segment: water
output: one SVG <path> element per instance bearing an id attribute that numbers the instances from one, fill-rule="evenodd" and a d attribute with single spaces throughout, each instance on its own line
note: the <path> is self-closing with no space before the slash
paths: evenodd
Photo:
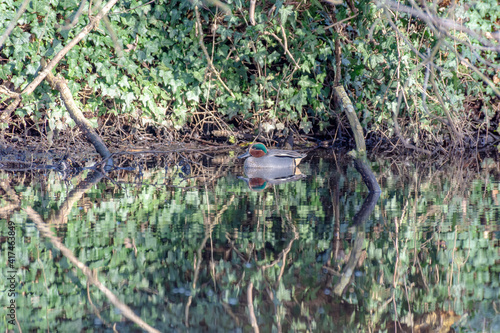
<path id="1" fill-rule="evenodd" d="M 500 330 L 499 273 L 499 164 L 489 159 L 471 164 L 422 162 L 418 165 L 375 158 L 370 164 L 383 191 L 372 209 L 366 213 L 368 190 L 348 158 L 317 150 L 309 154 L 299 168 L 304 175 L 290 181 L 246 181 L 242 165 L 229 151 L 222 156 L 177 154 L 117 161 L 126 168 L 105 176 L 89 171 L 63 180 L 64 174 L 54 171 L 30 173 L 0 172 L 0 235 L 4 292 L 0 293 L 0 329 L 21 327 L 23 331 L 100 331 L 140 332 L 139 319 L 162 332 L 207 331 L 252 332 L 252 321 L 263 331 L 391 331 L 405 329 L 418 329 L 496 332 Z M 9 304 L 15 304 L 15 319 L 11 320 Z"/>

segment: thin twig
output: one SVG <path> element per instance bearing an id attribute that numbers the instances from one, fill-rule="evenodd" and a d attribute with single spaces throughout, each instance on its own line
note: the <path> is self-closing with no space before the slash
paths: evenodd
<path id="1" fill-rule="evenodd" d="M 358 16 L 358 13 L 356 13 L 356 14 L 342 20 L 334 23 L 330 25 L 325 27 L 324 29 L 329 29 L 333 27 L 335 27 L 341 24 L 354 18 Z"/>
<path id="2" fill-rule="evenodd" d="M 6 30 L 2 35 L 0 38 L 0 51 L 2 48 L 3 44 L 14 28 L 17 24 L 17 22 L 26 9 L 28 5 L 30 2 L 30 0 L 24 0 L 24 1 L 21 5 L 12 21 L 10 23 Z"/>
<path id="3" fill-rule="evenodd" d="M 276 39 L 283 48 L 285 52 L 295 64 L 295 69 L 296 69 L 300 68 L 299 64 L 296 61 L 293 56 L 289 51 L 287 46 L 286 35 L 284 34 L 284 30 L 282 30 L 285 39 L 285 43 L 276 35 L 274 33 L 265 31 L 264 33 L 265 35 L 269 35 Z"/>
<path id="4" fill-rule="evenodd" d="M 219 73 L 213 64 L 206 48 L 203 41 L 204 36 L 202 27 L 201 22 L 200 14 L 198 8 L 198 6 L 195 6 L 196 25 L 198 37 L 199 37 L 199 44 L 206 58 L 210 68 L 215 74 L 217 78 L 227 92 L 234 98 L 236 97 L 233 93 L 227 86 L 223 81 Z"/>
<path id="5" fill-rule="evenodd" d="M 58 29 L 64 30 L 68 30 L 74 27 L 78 21 L 79 18 L 84 9 L 84 5 L 86 2 L 86 0 L 82 0 L 79 7 L 70 23 L 66 25 L 62 25 L 55 23 L 54 26 Z"/>
<path id="6" fill-rule="evenodd" d="M 474 38 L 475 38 L 486 46 L 473 46 L 481 50 L 488 51 L 493 51 L 500 52 L 500 45 L 491 43 L 489 39 L 485 37 L 480 33 L 469 28 L 453 20 L 438 17 L 437 14 L 429 10 L 425 3 L 421 3 L 425 6 L 426 12 L 420 10 L 418 5 L 413 1 L 409 1 L 414 4 L 412 8 L 408 6 L 388 0 L 385 0 L 376 2 L 379 7 L 383 7 L 383 4 L 387 8 L 406 13 L 418 18 L 426 22 L 428 26 L 433 27 L 435 31 L 445 35 L 451 38 L 455 38 L 448 33 L 448 31 L 454 30 L 462 32 Z M 465 41 L 457 39 L 461 43 L 466 43 Z"/>

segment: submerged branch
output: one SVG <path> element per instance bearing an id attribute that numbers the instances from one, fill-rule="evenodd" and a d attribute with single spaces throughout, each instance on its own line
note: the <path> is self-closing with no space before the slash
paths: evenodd
<path id="1" fill-rule="evenodd" d="M 357 158 L 354 160 L 354 164 L 356 169 L 360 174 L 361 175 L 364 182 L 368 188 L 370 193 L 380 193 L 382 192 L 380 187 L 377 181 L 375 176 L 372 171 L 370 167 L 364 163 L 361 159 Z"/>

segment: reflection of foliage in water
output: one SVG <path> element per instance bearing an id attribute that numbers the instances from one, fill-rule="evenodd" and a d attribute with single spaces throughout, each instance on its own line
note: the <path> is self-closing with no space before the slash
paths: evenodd
<path id="1" fill-rule="evenodd" d="M 498 228 L 498 184 L 487 170 L 472 181 L 469 174 L 445 171 L 420 171 L 412 169 L 392 173 L 390 166 L 380 162 L 380 181 L 383 192 L 371 220 L 357 228 L 349 225 L 367 193 L 364 186 L 351 167 L 337 174 L 331 161 L 321 160 L 303 164 L 302 171 L 310 176 L 307 181 L 284 184 L 261 193 L 252 192 L 231 173 L 206 184 L 191 180 L 188 188 L 158 186 L 169 178 L 170 184 L 187 184 L 175 168 L 144 169 L 143 176 L 144 186 L 133 185 L 134 175 L 119 180 L 121 188 L 104 181 L 90 190 L 71 211 L 68 223 L 56 228 L 63 242 L 79 259 L 97 272 L 101 281 L 150 324 L 161 330 L 184 329 L 187 313 L 192 330 L 250 328 L 250 315 L 247 298 L 251 293 L 255 318 L 264 332 L 274 328 L 305 330 L 330 330 L 349 327 L 360 330 L 392 328 L 396 319 L 403 325 L 433 325 L 440 321 L 449 326 L 455 320 L 454 313 L 464 317 L 457 325 L 470 329 L 496 326 L 493 302 L 498 306 Z M 19 267 L 18 281 L 17 316 L 23 329 L 58 329 L 62 331 L 92 327 L 101 321 L 92 313 L 98 313 L 107 326 L 116 323 L 119 331 L 127 331 L 127 324 L 101 293 L 93 287 L 88 288 L 95 311 L 89 301 L 85 277 L 44 239 L 22 211 L 13 213 L 7 218 L 17 222 L 16 255 Z M 22 197 L 22 207 L 33 206 L 45 218 L 60 207 L 70 190 L 50 172 L 44 185 L 18 183 L 13 187 Z M 341 297 L 334 296 L 334 288 L 353 248 L 354 239 L 364 237 L 364 250 L 350 284 Z M 1 215 L 0 234 L 6 235 L 6 215 Z M 1 207 L 6 206 L 6 198 L 1 196 Z M 6 304 L 6 295 L 1 294 L 2 304 Z M 6 253 L 0 265 L 6 264 Z"/>

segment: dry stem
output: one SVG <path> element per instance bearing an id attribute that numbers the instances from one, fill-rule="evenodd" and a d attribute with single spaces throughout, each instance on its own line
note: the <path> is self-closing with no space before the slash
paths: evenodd
<path id="1" fill-rule="evenodd" d="M 233 93 L 227 86 L 223 81 L 219 73 L 213 64 L 206 48 L 203 41 L 204 36 L 201 21 L 200 14 L 198 8 L 198 6 L 195 6 L 196 24 L 197 32 L 199 39 L 199 44 L 206 58 L 210 68 L 215 74 L 217 78 L 227 92 L 234 98 L 236 97 Z"/>

